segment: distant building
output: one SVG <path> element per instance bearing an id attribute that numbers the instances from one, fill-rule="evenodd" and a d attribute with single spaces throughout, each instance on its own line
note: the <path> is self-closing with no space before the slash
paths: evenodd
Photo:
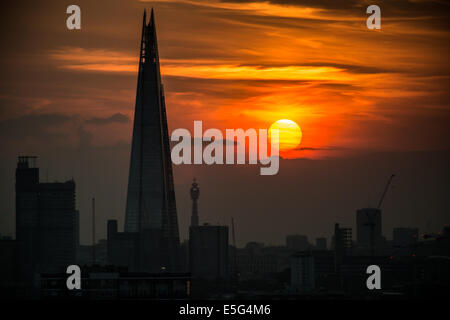
<path id="1" fill-rule="evenodd" d="M 335 268 L 335 256 L 333 250 L 315 250 L 310 252 L 310 253 L 314 259 L 314 266 L 315 282 L 316 288 L 336 288 L 337 284 Z"/>
<path id="2" fill-rule="evenodd" d="M 188 272 L 189 270 L 189 240 L 185 239 L 180 245 L 181 257 L 181 267 L 182 272 Z"/>
<path id="3" fill-rule="evenodd" d="M 194 178 L 191 189 L 190 190 L 190 194 L 192 201 L 192 209 L 191 222 L 191 226 L 197 226 L 199 225 L 198 206 L 198 200 L 200 192 L 198 185 L 195 178 Z"/>
<path id="4" fill-rule="evenodd" d="M 416 245 L 418 240 L 419 232 L 417 228 L 394 228 L 393 231 L 393 244 L 395 248 L 410 248 L 410 249 Z"/>
<path id="5" fill-rule="evenodd" d="M 308 250 L 310 247 L 307 236 L 303 235 L 288 235 L 286 238 L 286 247 L 293 250 L 300 251 Z"/>
<path id="6" fill-rule="evenodd" d="M 265 278 L 268 274 L 277 273 L 289 268 L 291 255 L 296 252 L 296 250 L 290 249 L 285 246 L 264 246 L 264 244 L 255 242 L 250 242 L 243 248 L 237 249 L 237 267 L 241 279 L 258 279 Z"/>
<path id="7" fill-rule="evenodd" d="M 108 264 L 107 259 L 107 243 L 108 245 L 107 239 L 99 239 L 97 243 L 95 245 L 95 264 L 101 265 L 105 265 Z"/>
<path id="8" fill-rule="evenodd" d="M 80 266 L 89 266 L 94 264 L 93 257 L 93 245 L 80 245 L 77 254 L 77 264 Z M 106 239 L 100 239 L 95 245 L 95 265 L 108 265 L 107 252 L 108 252 L 107 247 L 107 243 L 108 243 Z"/>
<path id="9" fill-rule="evenodd" d="M 436 234 L 424 234 L 423 237 L 424 241 L 419 241 L 417 248 L 417 252 L 416 252 L 418 256 L 443 256 L 450 257 L 450 226 L 444 226 L 442 230 Z"/>
<path id="10" fill-rule="evenodd" d="M 339 278 L 335 269 L 335 253 L 331 250 L 312 250 L 304 252 L 297 252 L 290 257 L 291 281 L 291 285 L 290 289 L 292 293 L 309 293 L 312 291 L 318 291 L 322 292 L 329 291 L 337 291 L 340 287 Z"/>
<path id="11" fill-rule="evenodd" d="M 335 251 L 337 251 L 343 255 L 347 256 L 352 254 L 353 247 L 352 232 L 352 228 L 341 228 L 339 224 L 337 223 L 336 222 L 333 238 L 333 247 Z"/>
<path id="12" fill-rule="evenodd" d="M 78 260 L 78 256 L 80 243 L 80 215 L 79 210 L 76 210 L 75 217 L 75 234 L 76 240 L 75 238 L 76 254 L 76 260 Z"/>
<path id="13" fill-rule="evenodd" d="M 379 250 L 383 243 L 382 230 L 381 210 L 374 208 L 364 208 L 357 210 L 356 214 L 357 234 L 357 245 L 362 248 L 369 250 L 373 248 L 375 252 Z"/>
<path id="14" fill-rule="evenodd" d="M 79 237 L 78 233 L 79 229 L 79 221 L 78 212 L 75 208 L 75 184 L 73 180 L 65 182 L 39 183 L 39 169 L 35 165 L 36 157 L 19 157 L 16 172 L 16 237 L 18 242 L 19 256 L 19 271 L 22 279 L 28 282 L 32 281 L 34 276 L 38 272 L 51 272 L 75 263 Z"/>
<path id="15" fill-rule="evenodd" d="M 309 253 L 302 252 L 293 255 L 291 258 L 290 268 L 291 266 L 291 292 L 296 293 L 309 292 L 315 290 L 315 276 L 314 257 Z"/>
<path id="16" fill-rule="evenodd" d="M 327 239 L 322 237 L 320 238 L 316 238 L 316 250 L 327 250 Z"/>
<path id="17" fill-rule="evenodd" d="M 206 224 L 202 226 L 191 226 L 189 230 L 189 261 L 190 271 L 193 278 L 212 279 L 224 279 L 228 277 L 228 226 L 214 226 Z"/>
<path id="18" fill-rule="evenodd" d="M 279 259 L 277 255 L 272 253 L 268 253 L 263 250 L 255 250 L 247 245 L 246 248 L 240 249 L 237 250 L 237 268 L 240 274 L 241 279 L 257 278 L 261 278 L 270 273 L 275 273 L 279 271 Z"/>
<path id="19" fill-rule="evenodd" d="M 131 271 L 137 271 L 137 254 L 136 250 L 138 242 L 138 233 L 128 232 L 118 232 L 118 227 L 117 220 L 108 220 L 107 225 L 107 259 L 108 263 L 115 266 L 126 267 Z"/>
<path id="20" fill-rule="evenodd" d="M 340 274 L 340 269 L 343 262 L 344 257 L 352 255 L 352 249 L 353 245 L 352 238 L 352 228 L 341 228 L 337 222 L 335 225 L 334 238 L 333 236 L 334 241 L 335 263 L 335 269 L 336 273 Z"/>

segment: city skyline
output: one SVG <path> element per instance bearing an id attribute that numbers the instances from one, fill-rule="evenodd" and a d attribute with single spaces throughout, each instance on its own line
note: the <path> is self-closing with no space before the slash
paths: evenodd
<path id="1" fill-rule="evenodd" d="M 356 232 L 363 234 L 367 239 L 370 235 L 363 232 L 368 232 L 367 226 L 363 226 L 363 224 L 358 222 L 359 211 L 370 210 L 379 211 L 383 216 L 383 208 L 376 209 L 379 199 L 374 199 L 373 203 L 368 201 L 367 205 L 356 209 L 350 216 L 350 222 L 346 218 L 344 223 L 338 220 L 333 221 L 331 220 L 326 223 L 322 222 L 323 230 L 312 235 L 303 228 L 293 229 L 289 232 L 280 233 L 280 240 L 274 243 L 263 239 L 258 239 L 246 238 L 246 240 L 239 241 L 238 247 L 245 247 L 248 243 L 255 242 L 270 246 L 281 246 L 286 245 L 286 238 L 293 235 L 297 235 L 306 236 L 309 243 L 313 246 L 316 239 L 324 237 L 331 243 L 332 237 L 334 232 L 333 227 L 333 223 L 339 223 L 344 226 L 354 230 L 352 238 L 354 243 L 358 243 L 364 245 L 363 241 L 359 242 Z M 230 226 L 230 221 L 225 221 L 217 222 L 210 220 L 210 216 L 199 218 L 202 213 L 198 206 L 198 198 L 192 198 L 192 192 L 193 188 L 199 190 L 196 177 L 193 182 L 184 193 L 189 194 L 189 199 L 190 203 L 187 209 L 189 213 L 189 223 L 187 226 L 185 232 L 187 236 L 190 223 L 192 225 L 193 212 L 196 212 L 197 222 L 199 226 L 214 224 L 221 226 Z M 447 226 L 446 224 L 432 228 L 428 224 L 426 228 L 421 228 L 405 221 L 390 228 L 386 228 L 377 221 L 377 228 L 383 230 L 376 232 L 386 240 L 390 241 L 393 240 L 392 236 L 396 229 L 401 229 L 403 228 L 410 229 L 418 228 L 421 237 L 425 234 L 438 234 L 442 228 Z M 80 225 L 80 232 L 90 233 L 92 236 L 92 220 L 91 224 L 85 225 Z M 33 167 L 39 169 L 39 157 L 35 156 L 20 156 L 17 158 L 33 158 Z M 106 226 L 106 222 L 113 217 L 107 216 L 104 222 L 96 219 L 96 229 Z M 99 236 L 96 232 L 96 243 L 105 240 L 107 237 Z M 61 183 L 62 180 L 53 180 L 51 181 L 45 180 L 40 183 Z M 79 243 L 83 245 L 92 245 L 92 238 L 83 242 Z M 386 188 L 386 194 L 394 190 L 389 188 L 389 184 Z M 85 215 L 92 219 L 92 210 Z M 12 236 L 7 234 L 0 234 L 3 236 Z M 188 237 L 180 239 L 184 242 Z M 66 181 L 75 181 L 72 178 Z M 230 220 L 234 216 L 229 216 Z"/>
<path id="2" fill-rule="evenodd" d="M 447 3 L 403 0 L 367 6 L 366 0 L 352 0 L 340 6 L 328 0 L 156 0 L 119 0 L 114 2 L 81 0 L 75 6 L 43 1 L 41 6 L 29 1 L 33 14 L 14 15 L 20 6 L 10 2 L 6 19 L 6 45 L 0 58 L 0 140 L 3 144 L 0 155 L 0 299 L 44 301 L 146 301 L 147 310 L 168 316 L 196 315 L 221 316 L 232 313 L 278 317 L 286 305 L 294 307 L 294 315 L 302 301 L 398 300 L 442 298 L 450 291 L 450 210 L 448 199 L 450 176 L 450 120 L 448 51 L 450 34 L 443 10 Z M 65 25 L 60 26 L 55 14 L 64 8 Z"/>
<path id="3" fill-rule="evenodd" d="M 0 233 L 14 235 L 14 170 L 17 155 L 25 154 L 40 155 L 41 181 L 74 179 L 77 183 L 77 200 L 82 228 L 81 243 L 90 243 L 90 198 L 96 197 L 98 209 L 98 238 L 106 238 L 106 220 L 113 218 L 123 227 L 136 81 L 139 19 L 143 9 L 154 6 L 158 14 L 162 74 L 165 85 L 169 132 L 177 128 L 191 128 L 193 120 L 203 120 L 206 128 L 266 128 L 277 119 L 286 118 L 296 121 L 302 127 L 303 139 L 299 149 L 284 155 L 278 176 L 260 178 L 253 167 L 174 166 L 175 188 L 179 210 L 181 240 L 186 238 L 190 217 L 189 187 L 195 175 L 203 187 L 198 211 L 204 222 L 227 224 L 234 217 L 237 224 L 237 242 L 241 246 L 250 240 L 281 244 L 286 234 L 301 233 L 313 238 L 332 235 L 332 222 L 355 228 L 354 216 L 357 209 L 376 204 L 387 177 L 394 172 L 398 177 L 383 206 L 383 231 L 389 239 L 393 226 L 416 227 L 425 231 L 436 231 L 449 222 L 447 204 L 449 148 L 448 69 L 446 62 L 448 31 L 443 12 L 444 4 L 401 1 L 395 4 L 385 3 L 382 7 L 382 31 L 370 31 L 365 28 L 366 15 L 359 1 L 350 2 L 340 9 L 327 1 L 292 3 L 257 2 L 237 4 L 232 2 L 176 1 L 95 3 L 80 1 L 83 17 L 81 31 L 71 32 L 65 26 L 65 5 L 45 2 L 38 6 L 31 1 L 26 12 L 13 3 L 8 4 L 10 14 L 2 19 L 5 43 L 2 60 L 0 132 L 3 146 L 1 153 L 1 202 Z M 330 221 L 329 227 L 324 227 L 323 221 Z"/>

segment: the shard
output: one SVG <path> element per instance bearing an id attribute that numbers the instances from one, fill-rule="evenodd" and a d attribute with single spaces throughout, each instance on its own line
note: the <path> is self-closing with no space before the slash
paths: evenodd
<path id="1" fill-rule="evenodd" d="M 144 12 L 140 49 L 140 56 L 133 133 L 126 208 L 125 232 L 137 234 L 135 270 L 143 271 L 177 271 L 179 267 L 179 235 L 175 197 L 164 94 L 161 79 L 154 14 L 152 9 L 149 23 Z"/>

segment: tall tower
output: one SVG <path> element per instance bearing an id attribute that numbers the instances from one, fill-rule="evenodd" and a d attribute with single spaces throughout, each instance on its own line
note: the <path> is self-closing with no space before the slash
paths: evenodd
<path id="1" fill-rule="evenodd" d="M 39 210 L 39 168 L 36 167 L 36 161 L 37 157 L 20 156 L 17 163 L 15 188 L 16 200 L 16 237 L 18 244 L 18 261 L 17 268 L 21 279 L 28 283 L 32 282 L 34 273 L 37 269 L 39 265 L 40 251 L 40 247 Z"/>
<path id="2" fill-rule="evenodd" d="M 79 237 L 78 212 L 75 205 L 75 184 L 73 180 L 62 182 L 43 183 L 39 182 L 39 169 L 36 165 L 37 156 L 19 156 L 16 171 L 16 238 L 18 242 L 18 274 L 23 281 L 28 284 L 32 283 L 35 273 L 44 272 L 56 272 L 62 267 L 66 267 L 76 262 L 76 253 Z"/>
<path id="3" fill-rule="evenodd" d="M 135 110 L 126 210 L 125 232 L 138 233 L 136 248 L 136 268 L 140 271 L 158 271 L 162 270 L 173 271 L 179 270 L 179 235 L 173 177 L 163 87 L 161 81 L 156 31 L 154 15 L 152 8 L 150 20 L 147 24 L 146 12 L 144 10 Z"/>
<path id="4" fill-rule="evenodd" d="M 199 224 L 198 210 L 198 206 L 199 190 L 197 182 L 196 184 L 196 179 L 194 178 L 190 192 L 191 198 L 193 202 L 192 211 L 191 222 L 191 226 L 198 226 Z"/>

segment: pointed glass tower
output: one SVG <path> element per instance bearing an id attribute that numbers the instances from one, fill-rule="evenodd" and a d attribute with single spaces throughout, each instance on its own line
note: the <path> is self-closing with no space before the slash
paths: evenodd
<path id="1" fill-rule="evenodd" d="M 163 88 L 161 81 L 157 42 L 154 14 L 152 9 L 150 21 L 147 23 L 146 13 L 144 12 L 139 65 L 133 134 L 126 208 L 125 232 L 133 232 L 138 234 L 136 269 L 143 271 L 159 271 L 163 269 L 170 271 L 176 271 L 179 264 L 179 236 L 173 177 Z"/>

